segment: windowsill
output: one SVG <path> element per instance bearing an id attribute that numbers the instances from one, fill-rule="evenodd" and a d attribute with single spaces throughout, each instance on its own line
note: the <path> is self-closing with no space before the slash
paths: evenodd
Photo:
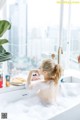
<path id="1" fill-rule="evenodd" d="M 63 79 L 61 78 L 71 77 L 72 76 L 80 79 L 80 72 L 76 70 L 72 69 L 67 69 L 65 70 L 64 71 L 64 75 L 60 78 Z M 0 94 L 5 92 L 9 92 L 14 91 L 25 89 L 25 85 L 20 85 L 22 86 L 15 86 L 2 88 L 0 90 Z M 36 81 L 32 82 L 35 83 L 35 82 Z M 40 80 L 39 79 L 39 81 L 40 81 Z M 38 81 L 37 80 L 37 82 L 38 82 Z"/>
<path id="2" fill-rule="evenodd" d="M 25 85 L 20 85 L 22 86 L 15 86 L 2 88 L 0 90 L 0 94 L 5 92 L 9 92 L 18 90 L 25 89 Z"/>

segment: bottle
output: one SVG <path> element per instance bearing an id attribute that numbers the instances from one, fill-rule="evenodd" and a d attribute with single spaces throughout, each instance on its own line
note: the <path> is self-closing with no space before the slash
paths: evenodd
<path id="1" fill-rule="evenodd" d="M 6 87 L 9 87 L 10 85 L 10 75 L 6 75 L 5 78 L 6 76 Z"/>
<path id="2" fill-rule="evenodd" d="M 0 63 L 0 88 L 4 87 L 3 86 L 3 72 L 2 67 L 2 63 Z"/>
<path id="3" fill-rule="evenodd" d="M 3 77 L 0 73 L 0 88 L 4 87 L 3 86 Z"/>

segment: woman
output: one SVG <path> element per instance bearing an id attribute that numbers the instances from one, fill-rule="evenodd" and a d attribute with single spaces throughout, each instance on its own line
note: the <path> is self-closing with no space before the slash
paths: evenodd
<path id="1" fill-rule="evenodd" d="M 57 92 L 58 88 L 59 79 L 60 79 L 62 73 L 62 69 L 60 65 L 58 64 L 53 63 L 53 60 L 51 59 L 46 59 L 48 60 L 44 60 L 41 65 L 39 70 L 31 70 L 29 73 L 28 80 L 27 78 L 27 83 L 29 87 L 36 91 L 35 93 L 37 94 L 41 101 L 41 102 L 49 104 L 55 103 L 53 102 L 56 101 Z M 32 75 L 34 72 L 39 74 L 42 75 L 43 75 L 44 79 L 45 80 L 41 81 L 34 85 L 33 86 L 31 82 L 32 76 Z"/>

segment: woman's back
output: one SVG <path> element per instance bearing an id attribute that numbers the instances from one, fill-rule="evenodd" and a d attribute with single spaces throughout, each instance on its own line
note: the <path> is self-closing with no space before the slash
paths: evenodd
<path id="1" fill-rule="evenodd" d="M 56 101 L 57 92 L 58 88 L 58 85 L 54 85 L 54 82 L 51 80 L 47 82 L 43 82 L 39 84 L 39 87 L 37 84 L 38 89 L 38 93 L 37 93 L 41 101 L 45 103 L 51 104 L 55 101 Z"/>

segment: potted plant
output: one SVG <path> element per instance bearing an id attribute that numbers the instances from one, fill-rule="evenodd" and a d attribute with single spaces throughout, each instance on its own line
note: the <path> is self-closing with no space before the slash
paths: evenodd
<path id="1" fill-rule="evenodd" d="M 3 45 L 9 42 L 7 41 L 9 40 L 2 38 L 4 34 L 6 31 L 11 29 L 11 26 L 10 22 L 9 22 L 5 20 L 0 20 L 0 62 L 6 61 L 11 59 L 11 54 L 4 49 Z"/>
<path id="2" fill-rule="evenodd" d="M 0 88 L 4 87 L 3 86 L 3 81 L 5 74 L 5 73 L 4 69 L 2 73 L 2 67 L 4 63 L 3 62 L 11 59 L 11 53 L 7 52 L 4 47 L 3 45 L 9 42 L 8 41 L 8 40 L 4 38 L 2 38 L 4 34 L 7 30 L 11 29 L 11 25 L 10 22 L 9 22 L 5 20 L 0 20 Z M 6 67 L 5 68 L 6 70 Z"/>

